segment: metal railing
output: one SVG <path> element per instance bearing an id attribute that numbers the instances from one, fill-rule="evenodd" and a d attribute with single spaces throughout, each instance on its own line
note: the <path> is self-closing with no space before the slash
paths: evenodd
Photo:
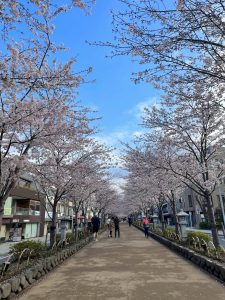
<path id="1" fill-rule="evenodd" d="M 38 216 L 40 215 L 40 211 L 36 211 L 29 208 L 18 208 L 14 211 L 14 215 L 34 215 Z"/>

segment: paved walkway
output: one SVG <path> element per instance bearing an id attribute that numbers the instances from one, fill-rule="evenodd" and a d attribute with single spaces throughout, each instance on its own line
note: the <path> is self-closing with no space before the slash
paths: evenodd
<path id="1" fill-rule="evenodd" d="M 143 300 L 176 300 L 180 299 L 203 300 L 224 300 L 225 296 L 225 287 L 190 263 L 172 252 L 152 239 L 145 239 L 143 233 L 132 227 L 130 229 L 126 223 L 121 226 L 121 239 L 107 239 L 105 232 L 98 242 L 94 242 L 87 246 L 68 260 L 35 286 L 30 289 L 27 293 L 20 297 L 20 300 L 37 300 L 41 299 L 56 300 L 134 300 L 140 299 Z"/>

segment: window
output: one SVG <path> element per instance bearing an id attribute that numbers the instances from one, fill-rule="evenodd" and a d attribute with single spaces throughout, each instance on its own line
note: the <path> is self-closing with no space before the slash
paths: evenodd
<path id="1" fill-rule="evenodd" d="M 193 207 L 192 197 L 193 196 L 189 195 L 188 196 L 189 207 Z"/>
<path id="2" fill-rule="evenodd" d="M 31 186 L 31 181 L 23 178 L 20 178 L 18 184 L 20 187 L 29 188 L 30 190 Z"/>
<path id="3" fill-rule="evenodd" d="M 162 208 L 162 212 L 165 214 L 168 213 L 168 208 L 167 204 L 163 204 Z"/>

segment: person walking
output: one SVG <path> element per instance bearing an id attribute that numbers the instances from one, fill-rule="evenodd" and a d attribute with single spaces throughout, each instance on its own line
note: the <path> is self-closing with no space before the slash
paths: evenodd
<path id="1" fill-rule="evenodd" d="M 149 232 L 148 233 L 149 227 L 149 221 L 146 215 L 143 221 L 144 233 L 146 238 L 148 238 Z"/>
<path id="2" fill-rule="evenodd" d="M 120 227 L 119 222 L 120 222 L 118 217 L 116 216 L 114 219 L 115 234 L 115 239 L 118 235 L 118 238 L 120 238 Z"/>
<path id="3" fill-rule="evenodd" d="M 129 227 L 131 227 L 132 223 L 132 219 L 130 215 L 128 218 Z"/>
<path id="4" fill-rule="evenodd" d="M 98 214 L 94 214 L 94 215 L 91 220 L 93 228 L 92 230 L 93 232 L 93 237 L 94 241 L 98 241 L 97 237 L 100 225 L 100 220 L 98 216 L 96 215 Z"/>
<path id="5" fill-rule="evenodd" d="M 110 238 L 111 237 L 112 239 L 112 224 L 113 226 L 112 221 L 109 217 L 107 221 L 107 223 L 106 221 L 108 228 L 108 237 Z"/>

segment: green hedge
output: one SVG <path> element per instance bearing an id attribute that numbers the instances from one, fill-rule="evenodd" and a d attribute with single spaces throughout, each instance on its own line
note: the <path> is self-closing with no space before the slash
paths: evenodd
<path id="1" fill-rule="evenodd" d="M 199 224 L 199 229 L 211 229 L 211 227 L 209 223 L 205 221 L 201 222 Z"/>
<path id="2" fill-rule="evenodd" d="M 175 233 L 175 229 L 173 228 L 168 228 L 164 229 L 164 235 L 165 237 L 169 237 L 170 238 L 172 233 Z"/>
<path id="3" fill-rule="evenodd" d="M 212 240 L 210 236 L 211 235 L 209 235 L 206 233 L 201 232 L 197 231 L 189 231 L 187 234 L 187 242 L 191 245 L 193 245 L 193 238 L 198 237 L 201 242 L 201 238 L 202 239 L 207 243 Z"/>
<path id="4" fill-rule="evenodd" d="M 66 234 L 66 238 L 69 244 L 73 244 L 75 241 L 75 235 L 71 232 L 67 232 Z"/>
<path id="5" fill-rule="evenodd" d="M 58 243 L 61 239 L 61 235 L 62 234 L 58 233 L 56 235 L 56 243 Z"/>
<path id="6" fill-rule="evenodd" d="M 150 230 L 154 230 L 154 224 L 150 223 L 149 226 Z"/>
<path id="7" fill-rule="evenodd" d="M 17 258 L 19 257 L 23 250 L 28 248 L 30 251 L 32 250 L 30 257 L 34 258 L 35 257 L 40 257 L 43 251 L 46 249 L 44 244 L 40 241 L 28 240 L 17 243 L 17 244 L 10 246 L 10 254 L 14 254 Z M 25 251 L 23 255 L 23 258 L 27 258 L 29 255 L 29 251 Z"/>

